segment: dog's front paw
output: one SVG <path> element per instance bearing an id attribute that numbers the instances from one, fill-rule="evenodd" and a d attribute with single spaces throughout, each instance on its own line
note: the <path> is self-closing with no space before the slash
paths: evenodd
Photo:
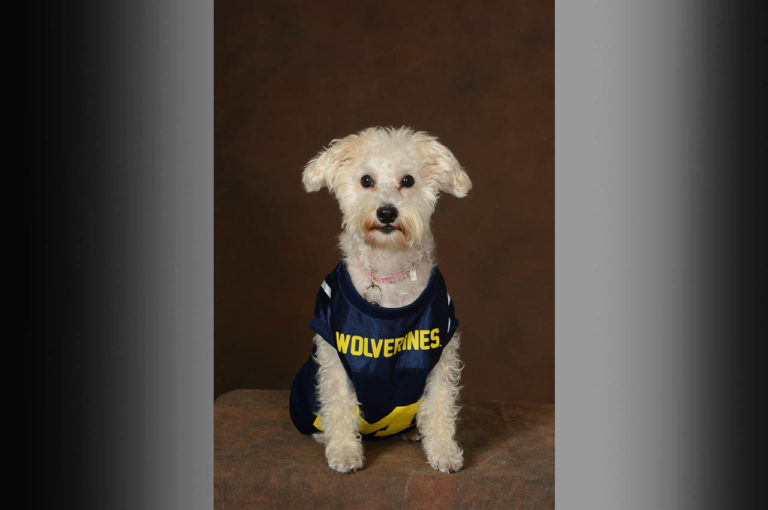
<path id="1" fill-rule="evenodd" d="M 326 448 L 326 457 L 329 467 L 342 473 L 352 473 L 362 468 L 364 460 L 362 444 L 360 440 L 348 441 L 350 442 L 328 444 Z"/>
<path id="2" fill-rule="evenodd" d="M 460 470 L 463 466 L 463 451 L 455 441 L 448 441 L 435 444 L 434 443 L 425 448 L 427 456 L 428 463 L 436 470 L 447 473 L 454 473 Z"/>

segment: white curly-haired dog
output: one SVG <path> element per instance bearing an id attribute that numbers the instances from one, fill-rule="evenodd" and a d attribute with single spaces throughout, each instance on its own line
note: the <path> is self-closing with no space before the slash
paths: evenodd
<path id="1" fill-rule="evenodd" d="M 463 466 L 463 452 L 455 440 L 461 362 L 458 353 L 460 344 L 453 304 L 435 262 L 435 246 L 429 222 L 441 191 L 463 198 L 471 188 L 470 179 L 449 149 L 429 134 L 405 128 L 396 129 L 373 127 L 334 141 L 305 166 L 302 182 L 309 193 L 325 187 L 337 198 L 343 215 L 343 231 L 339 237 L 343 259 L 321 284 L 311 325 L 315 331 L 313 353 L 295 378 L 291 392 L 291 416 L 299 432 L 311 434 L 324 445 L 328 466 L 346 474 L 362 468 L 364 460 L 362 436 L 387 436 L 404 432 L 403 438 L 421 440 L 428 462 L 434 469 L 453 474 Z"/>

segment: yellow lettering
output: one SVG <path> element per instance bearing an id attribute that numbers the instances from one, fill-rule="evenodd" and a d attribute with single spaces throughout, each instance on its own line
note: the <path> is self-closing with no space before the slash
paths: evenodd
<path id="1" fill-rule="evenodd" d="M 406 336 L 406 348 L 409 350 L 419 350 L 419 343 L 417 330 L 413 330 L 416 332 L 416 335 L 412 332 L 409 331 Z"/>
<path id="2" fill-rule="evenodd" d="M 435 348 L 440 346 L 440 340 L 438 335 L 439 331 L 439 328 L 435 328 L 430 331 L 430 335 L 432 342 L 430 346 L 431 348 Z"/>
<path id="3" fill-rule="evenodd" d="M 371 337 L 371 343 L 373 351 L 373 357 L 378 359 L 381 352 L 383 341 L 383 339 L 379 339 L 377 344 L 375 339 Z"/>
<path id="4" fill-rule="evenodd" d="M 346 354 L 347 352 L 350 339 L 350 335 L 345 335 L 336 331 L 336 335 L 337 347 L 338 351 Z"/>
<path id="5" fill-rule="evenodd" d="M 353 336 L 351 339 L 352 344 L 351 347 L 351 355 L 361 355 L 363 350 L 363 340 L 361 336 Z"/>
<path id="6" fill-rule="evenodd" d="M 428 339 L 427 336 L 429 332 L 428 330 L 419 330 L 420 342 L 420 346 L 421 350 L 427 350 L 429 347 L 427 343 Z"/>
<path id="7" fill-rule="evenodd" d="M 393 339 L 386 339 L 384 342 L 384 356 L 387 357 L 391 357 L 393 353 L 392 351 L 393 343 Z"/>
<path id="8" fill-rule="evenodd" d="M 383 350 L 384 357 L 390 357 L 404 350 L 425 350 L 437 348 L 440 344 L 439 327 L 431 330 L 415 330 L 407 332 L 405 336 L 394 339 L 377 339 L 335 332 L 337 349 L 342 354 L 362 355 L 372 358 L 379 358 Z"/>

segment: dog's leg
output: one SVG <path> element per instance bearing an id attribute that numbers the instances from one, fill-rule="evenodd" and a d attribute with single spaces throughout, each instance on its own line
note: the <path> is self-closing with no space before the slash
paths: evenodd
<path id="1" fill-rule="evenodd" d="M 350 473 L 362 468 L 364 460 L 361 436 L 359 432 L 359 418 L 357 412 L 357 401 L 355 392 L 335 349 L 317 334 L 314 340 L 316 347 L 315 359 L 319 366 L 317 380 L 317 393 L 320 406 L 319 412 L 324 430 L 325 452 L 329 467 L 344 473 Z"/>
<path id="2" fill-rule="evenodd" d="M 418 430 L 423 434 L 422 444 L 429 463 L 434 469 L 448 473 L 454 473 L 463 467 L 463 452 L 454 438 L 459 407 L 457 403 L 460 388 L 459 383 L 462 364 L 457 351 L 461 342 L 457 333 L 444 350 L 438 363 L 430 373 L 427 379 L 425 390 L 417 415 Z"/>

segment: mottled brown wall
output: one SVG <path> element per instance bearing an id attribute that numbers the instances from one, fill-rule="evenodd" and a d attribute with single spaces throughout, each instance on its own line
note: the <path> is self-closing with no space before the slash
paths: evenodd
<path id="1" fill-rule="evenodd" d="M 286 388 L 310 352 L 312 335 L 308 325 L 319 283 L 340 258 L 335 241 L 340 228 L 340 212 L 326 191 L 306 195 L 299 179 L 304 163 L 331 140 L 372 125 L 407 126 L 434 133 L 451 149 L 470 174 L 475 187 L 465 199 L 442 196 L 433 220 L 439 260 L 462 324 L 465 398 L 554 402 L 554 7 L 551 1 L 518 0 L 485 2 L 262 2 L 250 1 L 217 1 L 215 7 L 215 394 L 236 388 Z"/>

